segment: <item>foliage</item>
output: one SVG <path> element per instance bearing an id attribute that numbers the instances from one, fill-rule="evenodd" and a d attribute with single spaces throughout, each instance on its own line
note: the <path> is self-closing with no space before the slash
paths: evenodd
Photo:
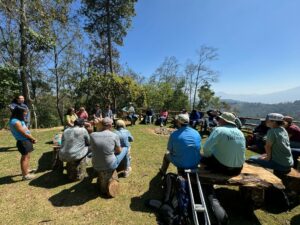
<path id="1" fill-rule="evenodd" d="M 20 93 L 20 85 L 17 72 L 16 70 L 8 67 L 0 67 L 0 78 L 1 76 L 0 83 L 0 110 L 1 110 L 7 107 L 16 96 L 17 95 Z"/>
<path id="2" fill-rule="evenodd" d="M 101 46 L 105 50 L 104 55 L 104 65 L 110 68 L 110 73 L 114 73 L 113 66 L 113 46 L 114 44 L 119 46 L 123 45 L 123 37 L 127 35 L 127 31 L 131 25 L 131 18 L 135 15 L 135 11 L 134 7 L 136 0 L 125 0 L 121 1 L 117 0 L 84 0 L 83 2 L 82 13 L 87 17 L 86 30 L 91 33 L 97 34 Z M 105 73 L 107 70 L 105 67 Z M 117 52 L 116 48 L 114 51 Z"/>
<path id="3" fill-rule="evenodd" d="M 80 102 L 91 108 L 97 103 L 100 103 L 104 107 L 109 104 L 113 104 L 114 108 L 117 109 L 123 107 L 129 103 L 127 102 L 134 102 L 138 106 L 143 106 L 144 102 L 144 92 L 143 88 L 136 83 L 131 77 L 123 76 L 119 76 L 115 74 L 102 75 L 95 72 L 91 72 L 90 76 L 86 77 L 80 82 L 76 91 L 78 99 L 86 98 L 85 102 Z"/>

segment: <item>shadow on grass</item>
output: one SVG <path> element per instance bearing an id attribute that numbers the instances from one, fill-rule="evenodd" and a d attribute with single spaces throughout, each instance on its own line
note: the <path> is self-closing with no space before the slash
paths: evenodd
<path id="1" fill-rule="evenodd" d="M 29 185 L 33 186 L 40 187 L 48 189 L 55 188 L 59 186 L 64 185 L 71 182 L 67 179 L 67 175 L 61 173 L 63 172 L 57 170 L 55 171 L 50 171 L 38 177 L 30 182 Z"/>
<path id="2" fill-rule="evenodd" d="M 21 180 L 16 181 L 11 178 L 15 177 L 20 176 L 22 175 L 20 174 L 16 175 L 12 175 L 3 177 L 0 178 L 0 185 L 15 183 L 21 181 Z"/>
<path id="3" fill-rule="evenodd" d="M 290 225 L 299 225 L 300 223 L 300 214 L 297 215 L 293 216 L 295 217 L 292 217 Z"/>
<path id="4" fill-rule="evenodd" d="M 16 147 L 14 146 L 12 147 L 0 147 L 0 152 L 9 152 L 18 151 Z"/>
<path id="5" fill-rule="evenodd" d="M 261 224 L 258 219 L 255 215 L 253 211 L 248 211 L 250 210 L 243 206 L 248 205 L 242 199 L 239 191 L 226 188 L 217 188 L 216 191 L 216 195 L 221 204 L 227 213 L 229 218 L 229 224 L 232 225 L 261 225 Z"/>
<path id="6" fill-rule="evenodd" d="M 51 170 L 52 165 L 53 161 L 53 151 L 51 151 L 47 152 L 43 153 L 43 154 L 38 161 L 38 167 L 36 173 L 43 172 L 48 171 L 46 170 Z"/>
<path id="7" fill-rule="evenodd" d="M 146 206 L 146 202 L 151 199 L 163 200 L 163 195 L 161 185 L 162 184 L 161 180 L 161 176 L 162 175 L 158 174 L 154 177 L 153 177 L 149 184 L 149 188 L 147 192 L 146 192 L 142 195 L 138 197 L 133 197 L 131 200 L 130 208 L 134 211 L 149 212 L 154 212 L 154 210 Z"/>
<path id="8" fill-rule="evenodd" d="M 46 143 L 44 144 L 53 145 L 53 141 L 52 140 L 50 141 L 44 142 Z"/>
<path id="9" fill-rule="evenodd" d="M 89 177 L 81 181 L 81 182 L 76 184 L 68 189 L 63 189 L 60 193 L 56 194 L 49 198 L 49 200 L 52 204 L 53 206 L 60 207 L 76 206 L 84 204 L 89 201 L 98 197 L 99 197 L 99 192 L 98 192 L 95 184 L 92 184 L 92 179 L 93 178 Z"/>

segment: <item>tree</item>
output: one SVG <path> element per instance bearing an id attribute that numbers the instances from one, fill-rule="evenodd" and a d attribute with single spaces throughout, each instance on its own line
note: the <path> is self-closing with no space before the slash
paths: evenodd
<path id="1" fill-rule="evenodd" d="M 199 86 L 200 86 L 206 82 L 210 82 L 209 83 L 217 81 L 218 73 L 210 68 L 209 65 L 210 62 L 217 59 L 217 50 L 214 48 L 203 45 L 197 52 L 198 57 L 196 63 L 190 62 L 187 64 L 185 70 L 187 82 L 186 82 L 188 86 L 187 89 L 190 93 L 192 97 L 192 109 L 194 109 L 196 105 L 196 99 Z"/>
<path id="2" fill-rule="evenodd" d="M 135 11 L 134 6 L 137 0 L 125 0 L 121 1 L 117 0 L 83 0 L 82 12 L 87 18 L 87 22 L 85 27 L 88 32 L 98 35 L 99 40 L 99 44 L 105 52 L 103 63 L 108 63 L 109 70 L 111 74 L 114 72 L 113 63 L 113 52 L 114 44 L 119 46 L 123 46 L 123 37 L 126 36 L 128 28 L 131 26 L 131 18 L 135 15 Z"/>

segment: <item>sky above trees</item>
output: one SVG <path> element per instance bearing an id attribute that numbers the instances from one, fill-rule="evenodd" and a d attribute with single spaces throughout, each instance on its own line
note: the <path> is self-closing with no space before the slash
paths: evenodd
<path id="1" fill-rule="evenodd" d="M 124 46 L 119 48 L 121 55 L 121 62 L 142 75 L 147 77 L 153 74 L 155 70 L 167 56 L 175 56 L 184 68 L 188 59 L 196 60 L 196 50 L 204 44 L 218 49 L 219 60 L 212 62 L 211 67 L 220 72 L 219 81 L 212 86 L 216 92 L 222 91 L 233 94 L 268 93 L 300 86 L 300 31 L 299 27 L 300 17 L 299 11 L 300 1 L 296 0 L 283 1 L 279 0 L 227 0 L 213 0 L 209 1 L 201 0 L 153 0 L 149 1 L 141 0 L 136 5 L 136 15 L 133 19 L 132 27 L 124 41 Z"/>

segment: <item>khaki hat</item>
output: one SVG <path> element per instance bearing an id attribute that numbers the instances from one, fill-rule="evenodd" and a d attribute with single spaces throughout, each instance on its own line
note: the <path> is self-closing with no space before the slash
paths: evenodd
<path id="1" fill-rule="evenodd" d="M 276 113 L 270 113 L 266 116 L 266 120 L 277 121 L 283 121 L 284 116 L 282 114 Z"/>
<path id="2" fill-rule="evenodd" d="M 189 115 L 187 114 L 180 114 L 174 118 L 181 124 L 188 124 L 189 122 Z"/>
<path id="3" fill-rule="evenodd" d="M 113 124 L 113 120 L 108 117 L 105 117 L 102 121 L 103 126 L 113 125 L 111 124 Z"/>
<path id="4" fill-rule="evenodd" d="M 228 112 L 224 112 L 219 116 L 217 116 L 217 118 L 221 118 L 222 119 L 227 123 L 234 125 L 236 125 L 235 121 L 236 119 L 236 118 L 232 113 Z"/>

